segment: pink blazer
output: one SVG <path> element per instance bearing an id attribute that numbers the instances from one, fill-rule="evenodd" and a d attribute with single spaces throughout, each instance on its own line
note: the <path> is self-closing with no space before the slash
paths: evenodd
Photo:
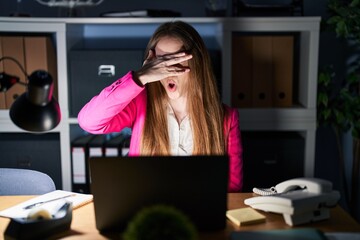
<path id="1" fill-rule="evenodd" d="M 140 138 L 146 116 L 146 107 L 147 101 L 145 88 L 140 86 L 135 83 L 132 77 L 132 73 L 128 72 L 126 75 L 119 79 L 109 86 L 103 89 L 100 94 L 92 98 L 82 109 L 78 115 L 78 121 L 81 128 L 90 133 L 95 134 L 103 134 L 115 132 L 120 132 L 123 128 L 127 127 L 132 129 L 132 134 L 129 152 L 129 156 L 135 156 L 140 154 Z M 241 191 L 243 183 L 243 173 L 242 148 L 239 125 L 239 115 L 237 110 L 226 106 L 227 112 L 224 123 L 224 128 L 227 129 L 227 149 L 230 161 L 229 178 L 229 183 L 228 192 L 234 192 Z"/>

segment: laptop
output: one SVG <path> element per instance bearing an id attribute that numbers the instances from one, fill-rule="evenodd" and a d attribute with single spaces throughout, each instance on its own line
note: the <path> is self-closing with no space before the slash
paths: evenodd
<path id="1" fill-rule="evenodd" d="M 212 231 L 224 229 L 226 225 L 227 196 L 229 164 L 228 156 L 170 156 L 152 157 L 138 156 L 136 157 L 93 157 L 89 158 L 91 182 L 90 186 L 94 202 L 96 226 L 100 232 L 122 232 L 137 212 L 145 207 L 158 204 L 165 204 L 175 207 L 186 215 L 200 232 Z"/>

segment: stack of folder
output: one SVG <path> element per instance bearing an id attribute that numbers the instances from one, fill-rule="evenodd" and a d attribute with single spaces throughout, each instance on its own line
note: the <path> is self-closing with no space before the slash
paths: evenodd
<path id="1" fill-rule="evenodd" d="M 0 109 L 9 109 L 16 98 L 26 91 L 27 76 L 33 72 L 40 69 L 49 72 L 53 79 L 54 83 L 54 97 L 57 98 L 57 69 L 56 52 L 50 37 L 46 36 L 22 36 L 4 35 L 0 37 L 0 58 L 7 57 L 2 61 L 0 63 L 0 71 L 2 71 L 6 74 L 18 79 L 19 81 L 14 82 L 11 87 L 6 89 L 0 86 Z M 15 60 L 8 59 L 10 58 Z"/>
<path id="2" fill-rule="evenodd" d="M 294 35 L 240 35 L 235 33 L 232 37 L 232 86 L 231 103 L 233 107 L 244 108 L 250 108 L 291 107 L 293 103 L 294 67 Z"/>
<path id="3" fill-rule="evenodd" d="M 111 157 L 122 156 L 126 156 L 128 152 L 129 148 L 131 135 L 125 132 L 115 136 L 105 135 L 96 135 L 88 134 L 79 137 L 75 139 L 71 142 L 72 164 L 72 191 L 82 193 L 90 193 L 90 183 L 89 170 L 88 159 L 91 157 L 97 157 L 106 156 Z"/>

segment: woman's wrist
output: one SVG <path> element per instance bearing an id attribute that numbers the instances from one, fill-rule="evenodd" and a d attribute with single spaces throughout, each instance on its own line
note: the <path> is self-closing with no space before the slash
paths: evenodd
<path id="1" fill-rule="evenodd" d="M 144 87 L 146 83 L 144 83 L 141 81 L 139 76 L 137 72 L 136 71 L 132 71 L 132 76 L 134 81 L 138 86 L 143 87 Z"/>

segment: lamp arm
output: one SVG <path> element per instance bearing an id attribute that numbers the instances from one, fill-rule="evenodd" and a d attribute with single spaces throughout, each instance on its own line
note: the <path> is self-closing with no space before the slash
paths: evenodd
<path id="1" fill-rule="evenodd" d="M 22 65 L 21 65 L 19 61 L 12 57 L 8 56 L 5 56 L 0 58 L 0 62 L 1 62 L 5 60 L 11 60 L 17 64 L 20 69 L 24 74 L 26 78 L 26 79 L 28 82 L 29 76 L 26 72 Z M 26 83 L 20 81 L 19 83 L 26 85 L 27 85 L 27 82 L 25 82 Z"/>

